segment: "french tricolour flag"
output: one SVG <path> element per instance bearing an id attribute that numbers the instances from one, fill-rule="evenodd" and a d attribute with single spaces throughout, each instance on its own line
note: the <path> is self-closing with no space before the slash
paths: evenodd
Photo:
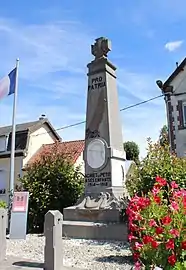
<path id="1" fill-rule="evenodd" d="M 0 80 L 0 100 L 7 96 L 8 96 L 15 93 L 16 74 L 16 68 L 14 69 L 6 76 Z"/>

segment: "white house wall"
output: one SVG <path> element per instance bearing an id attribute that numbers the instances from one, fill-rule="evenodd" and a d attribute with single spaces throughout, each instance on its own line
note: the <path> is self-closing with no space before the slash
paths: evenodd
<path id="1" fill-rule="evenodd" d="M 26 157 L 23 162 L 23 166 L 25 166 L 30 159 L 39 149 L 43 144 L 50 144 L 55 142 L 55 138 L 54 136 L 47 126 L 48 125 L 43 125 L 43 127 L 42 127 L 36 131 L 31 134 L 30 135 L 28 148 L 28 152 Z"/>
<path id="2" fill-rule="evenodd" d="M 73 165 L 76 167 L 80 166 L 80 171 L 84 176 L 85 171 L 84 164 L 83 155 L 83 151 L 80 156 L 78 158 L 75 164 Z"/>
<path id="3" fill-rule="evenodd" d="M 180 127 L 181 123 L 180 122 L 181 113 L 180 112 L 180 102 L 186 102 L 186 66 L 183 71 L 182 71 L 175 77 L 171 83 L 173 87 L 173 94 L 169 97 L 167 97 L 167 102 L 171 104 L 167 104 L 168 121 L 170 129 L 170 133 L 169 134 L 171 138 L 171 144 L 172 150 L 176 152 L 177 156 L 181 157 L 186 156 L 186 127 Z"/>

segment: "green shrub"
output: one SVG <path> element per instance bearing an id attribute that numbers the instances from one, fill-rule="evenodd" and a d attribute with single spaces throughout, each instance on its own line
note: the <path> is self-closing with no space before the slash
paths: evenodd
<path id="1" fill-rule="evenodd" d="M 0 200 L 0 208 L 6 208 L 7 206 L 5 202 Z"/>
<path id="2" fill-rule="evenodd" d="M 58 210 L 63 212 L 63 208 L 73 205 L 78 199 L 82 193 L 84 188 L 84 184 L 83 180 L 82 175 L 79 171 L 79 168 L 74 168 L 70 161 L 57 151 L 56 145 L 54 145 L 52 150 L 48 153 L 43 153 L 39 159 L 34 163 L 26 168 L 26 173 L 20 180 L 21 185 L 21 189 L 29 192 L 29 204 L 28 227 L 28 231 L 42 233 L 43 231 L 44 220 L 44 216 L 48 210 Z"/>
<path id="3" fill-rule="evenodd" d="M 131 177 L 127 178 L 126 185 L 131 196 L 133 196 L 136 192 L 140 194 L 144 193 L 148 193 L 148 191 L 152 189 L 153 185 L 154 185 L 156 176 L 159 176 L 163 178 L 166 178 L 169 183 L 172 179 L 177 182 L 180 188 L 186 188 L 186 158 L 179 158 L 175 155 L 170 153 L 168 145 L 161 146 L 159 142 L 154 144 L 149 139 L 148 142 L 147 156 L 143 159 L 135 169 Z"/>

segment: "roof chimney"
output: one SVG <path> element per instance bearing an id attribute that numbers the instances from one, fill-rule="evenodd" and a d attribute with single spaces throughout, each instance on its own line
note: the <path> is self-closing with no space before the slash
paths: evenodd
<path id="1" fill-rule="evenodd" d="M 39 117 L 39 120 L 43 120 L 46 116 L 47 115 L 43 114 Z"/>

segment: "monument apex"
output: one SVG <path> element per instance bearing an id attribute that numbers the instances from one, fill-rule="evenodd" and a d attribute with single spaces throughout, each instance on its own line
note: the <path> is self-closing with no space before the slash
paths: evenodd
<path id="1" fill-rule="evenodd" d="M 92 45 L 91 46 L 91 52 L 94 57 L 95 55 L 95 59 L 98 59 L 102 57 L 107 57 L 108 52 L 111 51 L 111 44 L 110 40 L 106 39 L 108 38 L 101 37 L 96 39 L 94 44 Z"/>

